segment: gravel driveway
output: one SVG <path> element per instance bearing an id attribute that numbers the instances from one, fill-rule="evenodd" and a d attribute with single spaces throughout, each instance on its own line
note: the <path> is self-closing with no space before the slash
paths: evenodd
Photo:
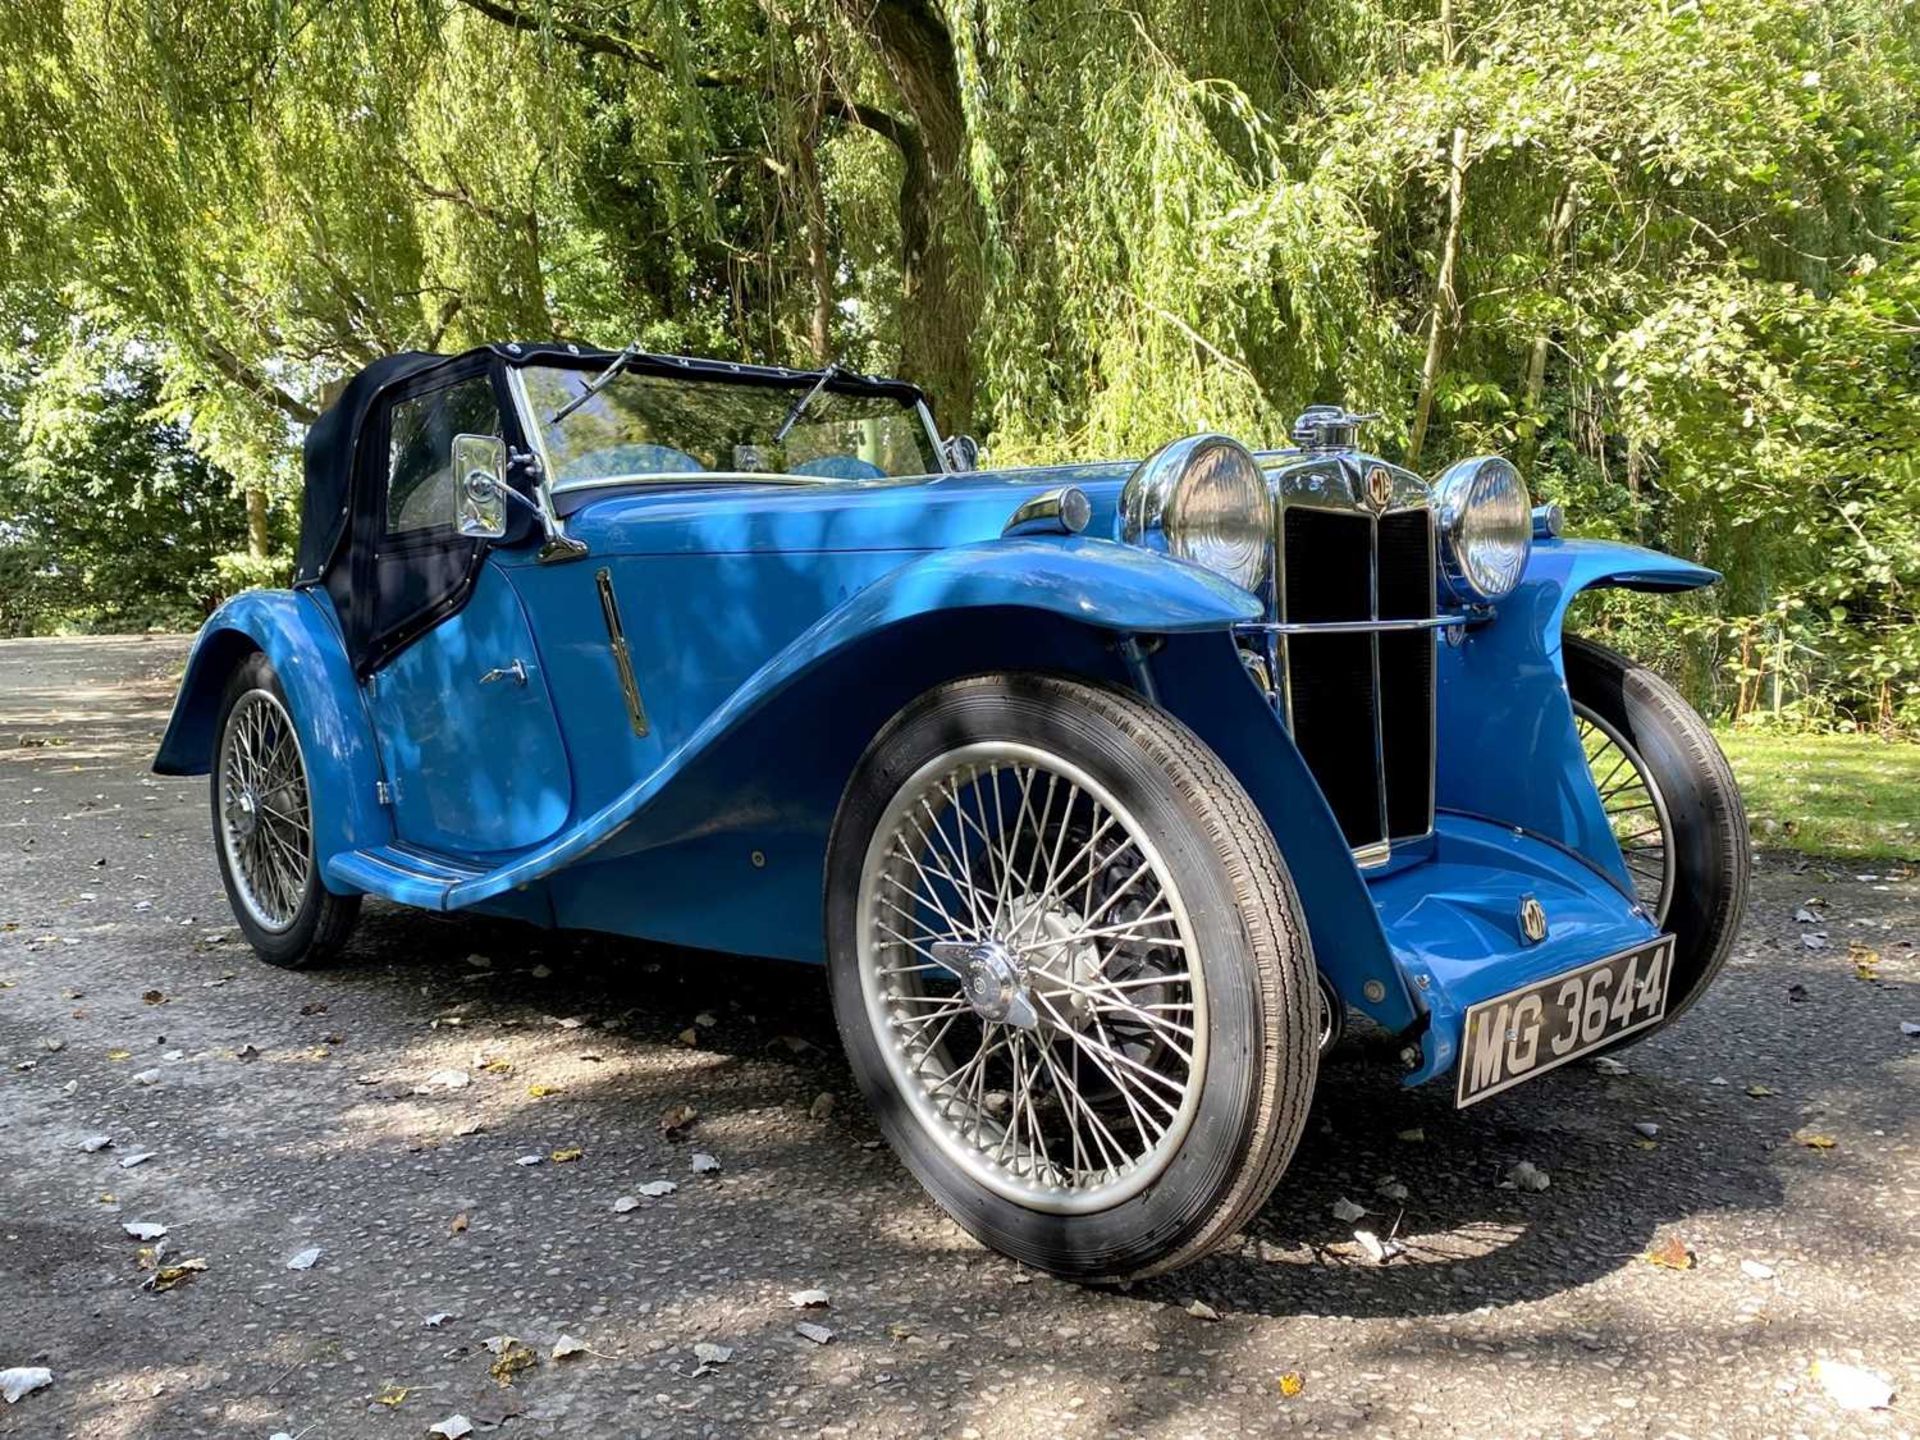
<path id="1" fill-rule="evenodd" d="M 1675 1030 L 1629 1052 L 1626 1076 L 1580 1065 L 1458 1114 L 1444 1085 L 1404 1092 L 1381 1044 L 1351 1040 L 1327 1063 L 1309 1136 L 1279 1192 L 1236 1247 L 1172 1277 L 1113 1292 L 1061 1285 L 981 1250 L 937 1213 L 888 1154 L 853 1095 L 819 973 L 369 905 L 347 964 L 306 975 L 264 967 L 235 940 L 208 843 L 206 786 L 146 774 L 184 641 L 104 639 L 0 643 L 0 1368 L 45 1365 L 54 1383 L 0 1409 L 0 1434 L 41 1437 L 417 1437 L 458 1412 L 482 1434 L 573 1437 L 799 1435 L 1025 1436 L 1913 1434 L 1920 1401 L 1920 1046 L 1900 1026 L 1920 1019 L 1920 880 L 1906 870 L 1763 858 L 1744 936 L 1718 989 Z M 1899 1391 L 1887 1410 L 1846 1411 L 1810 1372 L 1816 1361 L 1866 1367 Z M 1405 1252 L 1376 1265 L 1331 1212 L 1346 1197 Z M 1541 1193 L 1501 1186 L 1521 1160 L 1552 1177 Z M 699 1112 L 682 1139 L 661 1134 L 662 1112 L 685 1103 Z M 205 1262 L 167 1289 L 142 1283 L 187 1259 Z M 165 1225 L 157 1258 L 122 1226 Z M 791 1292 L 826 1289 L 829 1309 L 793 1309 Z"/>

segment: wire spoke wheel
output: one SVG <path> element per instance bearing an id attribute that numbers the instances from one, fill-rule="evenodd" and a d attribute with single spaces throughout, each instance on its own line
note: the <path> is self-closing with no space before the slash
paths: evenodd
<path id="1" fill-rule="evenodd" d="M 219 837 L 236 893 L 252 920 L 267 932 L 284 932 L 294 925 L 314 875 L 313 832 L 306 770 L 291 720 L 281 700 L 265 688 L 247 690 L 233 704 L 220 742 L 218 808 Z"/>
<path id="2" fill-rule="evenodd" d="M 1573 705 L 1577 732 L 1613 834 L 1633 883 L 1635 896 L 1657 925 L 1664 925 L 1672 900 L 1675 879 L 1672 852 L 1673 828 L 1667 802 L 1642 755 L 1615 726 L 1577 700 Z"/>
<path id="3" fill-rule="evenodd" d="M 1206 1067 L 1206 989 L 1187 912 L 1167 865 L 1139 821 L 1081 768 L 1036 746 L 992 740 L 936 756 L 901 786 L 872 834 L 861 879 L 856 950 L 867 1015 L 896 1084 L 918 1121 L 952 1160 L 982 1185 L 1027 1208 L 1069 1214 L 1108 1208 L 1136 1195 L 1164 1170 L 1192 1123 Z"/>

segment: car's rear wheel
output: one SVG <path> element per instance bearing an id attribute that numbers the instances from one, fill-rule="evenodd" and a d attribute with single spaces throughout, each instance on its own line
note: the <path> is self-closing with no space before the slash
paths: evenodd
<path id="1" fill-rule="evenodd" d="M 215 850 L 232 911 L 243 933 L 262 960 L 297 969 L 329 959 L 343 946 L 357 918 L 361 897 L 332 894 L 321 883 L 314 840 L 309 775 L 285 693 L 267 656 L 255 652 L 236 668 L 224 692 L 210 789 Z"/>
<path id="2" fill-rule="evenodd" d="M 1563 650 L 1576 723 L 1591 771 L 1641 905 L 1655 924 L 1676 937 L 1665 1025 L 1695 1003 L 1711 984 L 1729 953 L 1743 913 L 1750 865 L 1748 833 L 1744 810 L 1732 771 L 1703 719 L 1654 671 L 1591 641 L 1568 636 Z M 1642 1030 L 1623 1044 L 1654 1032 Z"/>
<path id="3" fill-rule="evenodd" d="M 1240 1228 L 1271 1192 L 1298 1141 L 1316 1076 L 1321 1005 L 1305 926 L 1284 865 L 1262 817 L 1220 760 L 1172 718 L 1127 693 L 1036 674 L 1004 674 L 952 682 L 924 695 L 889 722 L 854 771 L 836 820 L 828 862 L 827 937 L 836 1016 L 856 1075 L 895 1150 L 946 1211 L 981 1241 L 1054 1274 L 1085 1280 L 1131 1279 L 1198 1258 Z"/>

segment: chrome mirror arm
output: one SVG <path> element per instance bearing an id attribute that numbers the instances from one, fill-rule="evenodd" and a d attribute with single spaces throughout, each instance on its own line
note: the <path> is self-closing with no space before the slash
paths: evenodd
<path id="1" fill-rule="evenodd" d="M 545 506 L 523 494 L 497 477 L 479 471 L 469 472 L 466 483 L 471 494 L 478 494 L 477 488 L 497 494 L 507 502 L 528 509 L 538 518 L 544 538 L 538 556 L 541 563 L 556 563 L 584 558 L 590 553 L 585 543 L 566 535 L 560 530 L 556 519 Z"/>

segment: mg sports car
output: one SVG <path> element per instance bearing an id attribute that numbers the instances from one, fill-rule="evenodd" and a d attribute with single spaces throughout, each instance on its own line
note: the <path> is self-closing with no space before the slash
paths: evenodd
<path id="1" fill-rule="evenodd" d="M 1562 630 L 1570 602 L 1592 586 L 1678 592 L 1718 578 L 1694 563 L 1628 546 L 1569 538 L 1504 458 L 1465 458 L 1430 481 L 1361 450 L 1357 415 L 1309 408 L 1280 450 L 1197 433 L 1140 460 L 988 470 L 967 438 L 942 436 L 924 395 L 901 381 L 544 344 L 498 344 L 455 356 L 398 354 L 352 377 L 306 440 L 303 520 L 292 588 L 242 593 L 213 616 L 196 642 L 155 770 L 210 777 L 213 850 L 239 926 L 264 961 L 302 967 L 341 951 L 365 897 L 824 966 L 851 1069 L 899 1158 L 967 1231 L 1025 1263 L 1086 1281 L 1139 1277 L 1190 1262 L 1240 1229 L 1278 1183 L 1301 1135 L 1323 1054 L 1354 1015 L 1392 1036 L 1408 1085 L 1444 1082 L 1464 1107 L 1655 1031 L 1700 999 L 1729 951 L 1747 879 L 1746 825 L 1732 775 L 1700 717 L 1647 668 Z"/>

